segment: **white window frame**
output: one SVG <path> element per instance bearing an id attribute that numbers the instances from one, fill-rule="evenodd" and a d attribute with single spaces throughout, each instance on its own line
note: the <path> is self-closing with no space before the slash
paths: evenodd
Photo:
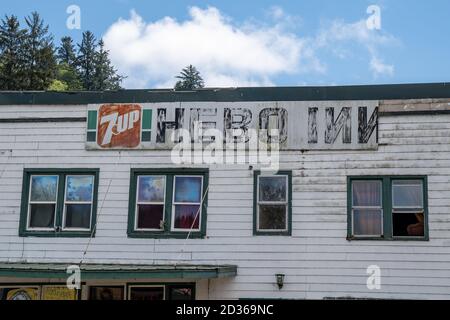
<path id="1" fill-rule="evenodd" d="M 424 195 L 424 185 L 423 180 L 417 179 L 391 179 L 391 192 L 392 206 L 391 210 L 392 222 L 394 213 L 397 214 L 414 214 L 419 213 L 423 214 L 425 220 Z M 403 206 L 399 207 L 394 205 L 394 182 L 397 181 L 409 181 L 407 180 L 414 181 L 420 181 L 421 191 L 421 197 L 422 207 L 408 206 Z M 425 235 L 425 225 L 424 228 L 424 235 L 418 236 L 402 235 L 404 236 L 394 235 L 393 223 L 392 226 L 392 238 L 423 238 Z M 410 186 L 412 185 L 417 186 L 414 184 L 409 184 Z M 403 186 L 408 184 L 401 184 Z"/>
<path id="2" fill-rule="evenodd" d="M 28 202 L 27 221 L 26 230 L 31 231 L 54 231 L 56 228 L 56 215 L 58 203 L 59 180 L 59 175 L 55 174 L 35 174 L 30 175 L 29 187 L 28 198 Z M 31 196 L 33 177 L 40 177 L 38 176 L 47 177 L 57 177 L 56 192 L 56 197 L 55 201 L 31 201 Z M 53 228 L 32 227 L 30 226 L 31 220 L 31 204 L 55 204 L 55 208 L 53 216 Z"/>
<path id="3" fill-rule="evenodd" d="M 131 289 L 134 288 L 163 288 L 163 300 L 166 300 L 166 287 L 165 285 L 161 285 L 155 284 L 156 285 L 148 284 L 136 284 L 138 285 L 130 284 L 132 285 L 128 285 L 127 300 L 131 300 Z"/>
<path id="4" fill-rule="evenodd" d="M 289 176 L 284 174 L 274 175 L 263 175 L 259 174 L 257 177 L 257 196 L 256 194 L 257 199 L 256 230 L 258 232 L 271 232 L 275 233 L 284 232 L 288 231 L 289 225 L 289 196 L 290 192 L 289 187 Z M 285 201 L 260 201 L 259 192 L 260 194 L 260 177 L 266 178 L 279 177 L 284 177 L 286 182 L 286 197 Z M 286 224 L 284 229 L 262 229 L 259 227 L 260 217 L 260 205 L 285 205 L 285 222 Z"/>
<path id="5" fill-rule="evenodd" d="M 204 179 L 203 175 L 173 175 L 172 201 L 171 224 L 171 230 L 169 231 L 176 232 L 184 232 L 195 231 L 193 232 L 201 231 L 202 217 L 203 209 L 202 211 L 203 201 L 203 189 Z M 176 184 L 176 177 L 193 178 L 201 178 L 200 202 L 175 202 Z M 198 228 L 174 228 L 175 220 L 175 205 L 199 205 L 198 220 Z"/>
<path id="6" fill-rule="evenodd" d="M 355 180 L 352 180 L 351 185 L 351 196 L 352 202 L 351 200 L 352 209 L 351 211 L 352 215 L 352 236 L 359 238 L 376 237 L 382 237 L 384 234 L 384 220 L 383 197 L 383 181 L 380 179 L 359 179 Z M 376 210 L 380 210 L 381 220 L 381 234 L 361 234 L 355 235 L 354 223 L 355 219 L 354 218 L 354 210 L 361 210 L 363 209 Z M 353 183 L 356 182 L 370 182 L 375 181 L 379 183 L 380 187 L 380 206 L 354 206 L 353 189 L 354 188 Z"/>
<path id="7" fill-rule="evenodd" d="M 167 179 L 166 175 L 159 175 L 143 174 L 137 176 L 136 185 L 136 194 L 134 222 L 134 230 L 137 231 L 151 231 L 164 232 L 164 228 L 160 228 L 156 229 L 152 228 L 138 228 L 138 205 L 152 205 L 150 204 L 157 205 L 163 205 L 163 211 L 162 222 L 164 225 L 165 221 L 165 214 L 166 208 L 165 204 L 166 200 L 166 195 Z M 164 178 L 164 199 L 162 203 L 160 202 L 150 201 L 139 201 L 139 183 L 140 177 L 160 177 Z"/>
<path id="8" fill-rule="evenodd" d="M 63 200 L 63 205 L 62 226 L 62 230 L 65 231 L 69 230 L 70 231 L 87 231 L 91 230 L 92 224 L 93 199 L 95 190 L 95 176 L 93 173 L 92 175 L 86 174 L 79 175 L 73 174 L 66 174 L 65 177 L 65 182 Z M 72 176 L 79 177 L 92 177 L 92 188 L 91 201 L 66 201 L 67 189 L 67 182 L 69 177 L 74 177 Z M 89 227 L 87 228 L 74 228 L 66 227 L 66 205 L 69 204 L 90 204 L 91 206 L 89 223 Z"/>

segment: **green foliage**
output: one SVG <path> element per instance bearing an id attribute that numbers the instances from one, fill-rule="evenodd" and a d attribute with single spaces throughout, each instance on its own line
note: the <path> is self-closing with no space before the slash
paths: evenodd
<path id="1" fill-rule="evenodd" d="M 56 77 L 55 81 L 59 81 L 63 83 L 67 89 L 64 90 L 75 91 L 83 90 L 83 86 L 79 75 L 76 69 L 72 66 L 65 62 L 63 62 L 59 64 L 58 63 Z M 53 90 L 51 89 L 49 87 L 49 90 Z"/>
<path id="2" fill-rule="evenodd" d="M 70 36 L 66 36 L 62 38 L 61 39 L 61 45 L 58 47 L 57 52 L 57 59 L 60 64 L 64 63 L 70 66 L 75 66 L 76 62 L 76 58 L 75 47 L 72 39 Z"/>
<path id="3" fill-rule="evenodd" d="M 50 85 L 48 88 L 48 90 L 53 91 L 65 91 L 69 90 L 68 87 L 68 86 L 65 82 L 55 79 Z"/>
<path id="4" fill-rule="evenodd" d="M 104 44 L 101 39 L 98 43 L 99 50 L 96 53 L 94 63 L 94 90 L 117 90 L 121 88 L 120 84 L 124 77 L 117 74 L 117 70 L 113 67 L 109 58 L 109 52 L 104 49 Z"/>
<path id="5" fill-rule="evenodd" d="M 116 69 L 112 65 L 109 57 L 109 53 L 104 47 L 103 41 L 97 42 L 92 32 L 88 31 L 84 32 L 81 44 L 77 44 L 77 51 L 71 37 L 62 37 L 60 46 L 56 49 L 53 44 L 53 37 L 49 32 L 49 28 L 36 11 L 29 16 L 25 18 L 25 28 L 21 28 L 19 20 L 16 16 L 5 16 L 0 22 L 0 90 L 72 90 L 117 90 L 125 77 L 118 74 Z"/>
<path id="6" fill-rule="evenodd" d="M 5 16 L 5 18 L 1 20 L 0 25 L 0 90 L 21 90 L 25 88 L 25 69 L 24 44 L 27 33 L 26 29 L 21 29 L 17 17 L 12 15 L 13 16 Z"/>
<path id="7" fill-rule="evenodd" d="M 53 37 L 48 34 L 49 25 L 44 25 L 44 22 L 37 12 L 33 12 L 30 16 L 26 17 L 25 20 L 28 30 L 24 43 L 25 61 L 25 71 L 27 75 L 25 90 L 45 90 L 50 84 L 54 78 L 56 71 L 56 59 L 54 54 Z"/>
<path id="8" fill-rule="evenodd" d="M 183 68 L 179 76 L 175 77 L 180 80 L 176 82 L 175 86 L 175 90 L 192 90 L 202 88 L 204 87 L 204 81 L 199 72 L 194 66 L 190 65 L 187 67 Z"/>

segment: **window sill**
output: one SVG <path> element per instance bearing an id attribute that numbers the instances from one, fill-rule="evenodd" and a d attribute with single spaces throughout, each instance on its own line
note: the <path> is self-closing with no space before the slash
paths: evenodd
<path id="1" fill-rule="evenodd" d="M 189 236 L 190 239 L 198 239 L 205 238 L 205 233 L 201 232 L 191 232 L 190 234 L 187 232 L 161 232 L 141 231 L 130 231 L 127 233 L 129 238 L 139 238 L 162 239 L 171 239 L 169 238 L 178 239 L 185 239 Z"/>
<path id="2" fill-rule="evenodd" d="M 95 237 L 95 232 L 89 231 L 66 231 L 62 232 L 42 231 L 32 231 L 26 230 L 28 231 L 20 231 L 19 234 L 20 237 L 38 237 L 59 238 L 63 238 L 67 237 L 68 238 L 75 237 L 84 238 Z"/>
<path id="3" fill-rule="evenodd" d="M 254 231 L 253 234 L 253 236 L 291 236 L 291 232 L 289 231 L 270 232 L 262 231 Z"/>
<path id="4" fill-rule="evenodd" d="M 356 237 L 352 236 L 345 238 L 349 241 L 366 241 L 364 240 L 371 241 L 429 241 L 429 237 L 394 237 L 390 238 L 378 237 Z"/>

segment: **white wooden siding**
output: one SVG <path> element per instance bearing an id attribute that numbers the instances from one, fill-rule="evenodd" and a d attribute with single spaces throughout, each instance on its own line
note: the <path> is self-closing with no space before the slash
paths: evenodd
<path id="1" fill-rule="evenodd" d="M 379 147 L 377 151 L 333 151 L 283 152 L 280 157 L 281 169 L 293 170 L 292 236 L 253 236 L 253 173 L 246 165 L 210 166 L 210 171 L 206 239 L 137 239 L 127 238 L 129 176 L 130 168 L 172 167 L 169 151 L 85 151 L 85 123 L 0 123 L 0 261 L 5 262 L 78 262 L 89 240 L 85 238 L 38 238 L 18 236 L 23 168 L 100 168 L 96 235 L 90 245 L 85 261 L 95 263 L 183 263 L 238 264 L 238 275 L 234 278 L 202 282 L 198 295 L 207 298 L 300 298 L 349 297 L 450 299 L 450 115 L 382 116 L 379 120 Z M 430 241 L 347 241 L 347 192 L 346 175 L 409 175 L 428 175 L 429 227 Z M 39 117 L 86 117 L 86 106 L 37 106 L 0 106 L 0 118 Z M 373 264 L 380 266 L 382 274 L 382 290 L 368 290 L 366 268 Z M 279 291 L 275 283 L 275 273 L 286 273 L 284 288 Z M 105 195 L 110 179 L 112 179 L 109 193 Z"/>

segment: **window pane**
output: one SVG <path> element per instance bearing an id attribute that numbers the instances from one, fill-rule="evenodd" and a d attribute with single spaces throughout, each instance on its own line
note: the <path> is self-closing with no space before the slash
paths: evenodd
<path id="1" fill-rule="evenodd" d="M 90 287 L 89 301 L 90 300 L 123 300 L 124 298 L 124 288 L 122 287 L 112 287 L 110 286 L 106 287 L 100 286 L 96 286 L 98 287 Z"/>
<path id="2" fill-rule="evenodd" d="M 200 212 L 199 214 L 200 205 L 175 205 L 174 228 L 179 229 L 191 229 L 189 228 L 198 229 L 199 227 L 199 218 Z M 198 217 L 197 215 L 198 212 Z"/>
<path id="3" fill-rule="evenodd" d="M 91 205 L 89 204 L 67 204 L 66 207 L 65 228 L 82 228 L 89 229 L 90 225 Z"/>
<path id="4" fill-rule="evenodd" d="M 286 230 L 287 221 L 286 220 L 286 205 L 259 205 L 259 230 Z"/>
<path id="5" fill-rule="evenodd" d="M 353 206 L 381 206 L 381 181 L 377 181 L 373 180 L 372 181 L 368 180 L 369 181 L 352 181 L 352 192 Z"/>
<path id="6" fill-rule="evenodd" d="M 67 180 L 66 201 L 83 201 L 88 202 L 92 201 L 93 186 L 94 178 L 93 176 L 67 176 Z"/>
<path id="7" fill-rule="evenodd" d="M 165 178 L 157 176 L 138 176 L 138 202 L 164 202 L 165 184 Z"/>
<path id="8" fill-rule="evenodd" d="M 130 300 L 163 300 L 164 298 L 164 288 L 162 287 L 132 287 L 130 290 Z"/>
<path id="9" fill-rule="evenodd" d="M 382 235 L 382 211 L 375 209 L 362 209 L 360 210 L 353 210 L 353 235 Z"/>
<path id="10" fill-rule="evenodd" d="M 57 187 L 58 180 L 58 176 L 32 176 L 31 181 L 31 190 L 30 201 L 56 201 Z"/>
<path id="11" fill-rule="evenodd" d="M 175 202 L 188 202 L 201 203 L 201 199 L 202 177 L 190 177 L 176 176 L 175 179 Z"/>
<path id="12" fill-rule="evenodd" d="M 193 300 L 193 291 L 191 287 L 172 287 L 168 290 L 170 290 L 169 295 L 169 299 L 172 300 Z"/>
<path id="13" fill-rule="evenodd" d="M 423 189 L 421 180 L 394 180 L 392 188 L 393 196 L 393 207 L 406 207 L 423 208 Z"/>
<path id="14" fill-rule="evenodd" d="M 55 210 L 56 204 L 30 204 L 30 225 L 28 225 L 32 228 L 54 228 L 54 222 Z"/>
<path id="15" fill-rule="evenodd" d="M 164 205 L 150 205 L 138 204 L 138 212 L 137 229 L 161 229 L 161 222 L 163 219 Z"/>
<path id="16" fill-rule="evenodd" d="M 423 213 L 409 213 L 403 212 L 399 213 L 394 211 L 393 216 L 393 236 L 424 236 L 424 218 Z"/>
<path id="17" fill-rule="evenodd" d="M 269 177 L 259 176 L 259 201 L 286 201 L 286 196 L 287 192 L 286 187 L 286 177 L 282 176 L 275 176 Z"/>

